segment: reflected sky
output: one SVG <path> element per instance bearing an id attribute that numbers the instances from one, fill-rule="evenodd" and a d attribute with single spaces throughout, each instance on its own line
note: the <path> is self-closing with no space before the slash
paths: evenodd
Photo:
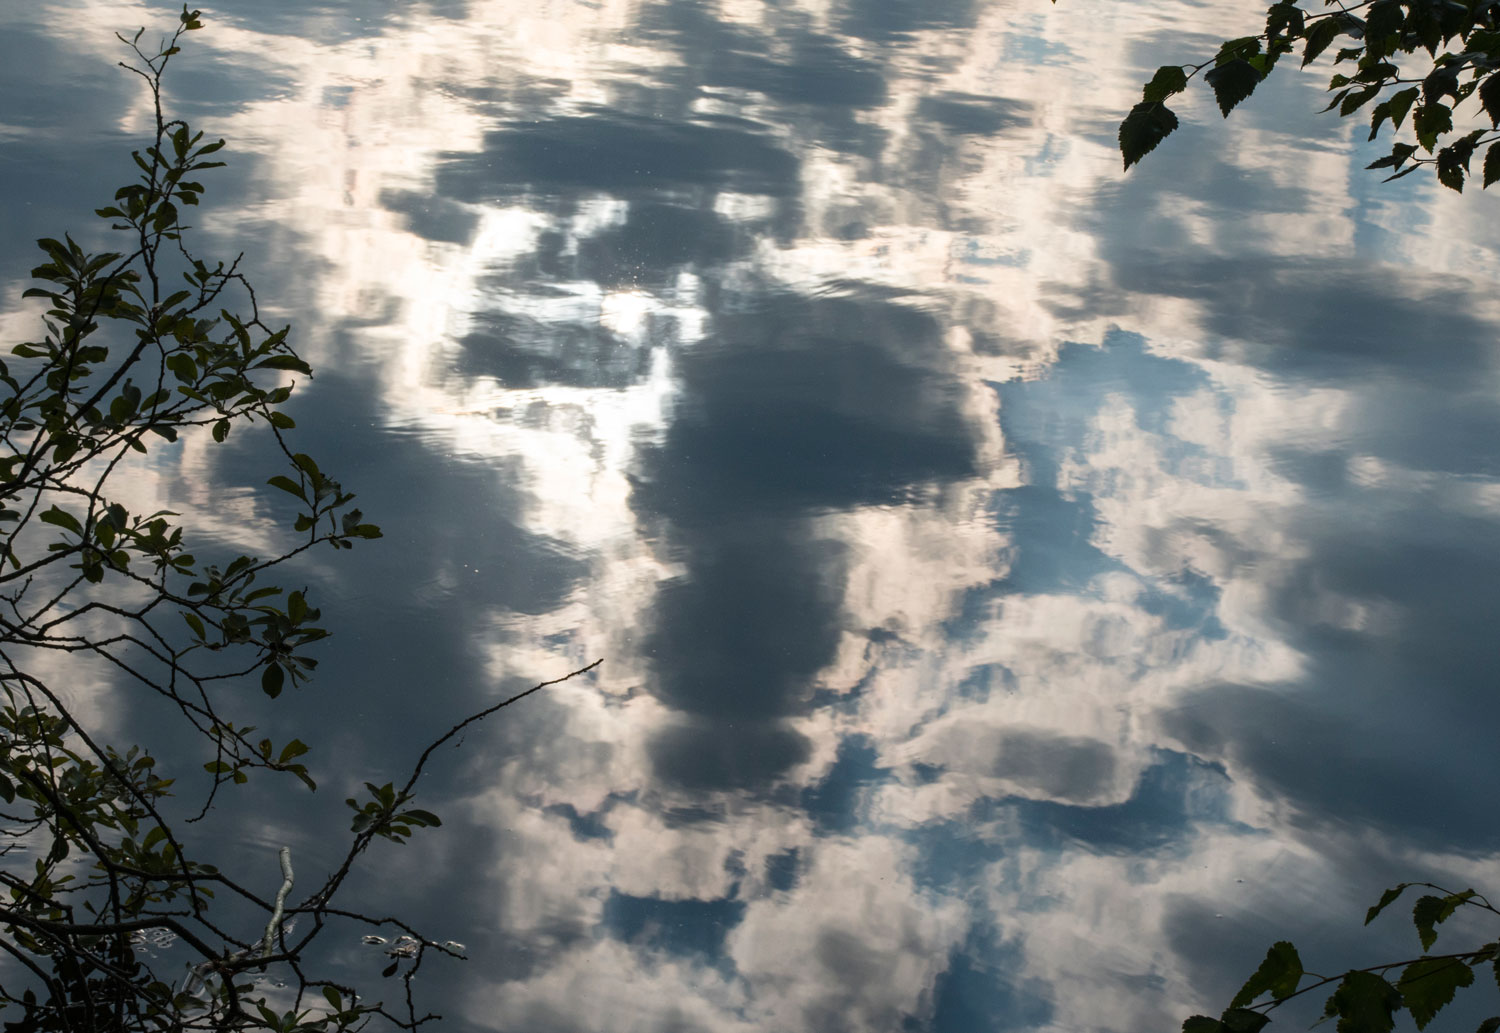
<path id="1" fill-rule="evenodd" d="M 1356 926 L 1368 899 L 1401 877 L 1497 886 L 1492 616 L 1499 611 L 1495 212 L 1488 196 L 1441 194 L 1420 176 L 1375 188 L 1362 135 L 1317 118 L 1318 77 L 1273 79 L 1226 129 L 1201 97 L 1180 134 L 1122 177 L 1114 129 L 1152 67 L 1197 53 L 1249 23 L 1237 5 L 935 2 L 259 3 L 213 9 L 169 82 L 172 106 L 232 145 L 202 217 L 206 247 L 245 253 L 263 305 L 291 322 L 317 377 L 293 399 L 300 445 L 354 488 L 387 540 L 342 561 L 304 564 L 334 628 L 315 690 L 255 721 L 312 742 L 325 788 L 314 797 L 249 786 L 251 821 L 220 806 L 207 830 L 255 855 L 289 842 L 310 872 L 336 856 L 344 789 L 401 773 L 424 740 L 509 692 L 604 656 L 599 673 L 541 694 L 446 752 L 423 791 L 445 828 L 373 860 L 350 890 L 470 947 L 471 962 L 422 975 L 455 1028 L 554 1031 L 1146 1030 L 1222 1001 L 1275 938 L 1291 936 L 1310 958 L 1379 948 Z M 164 5 L 85 2 L 0 15 L 0 180 L 6 192 L 0 330 L 16 337 L 38 311 L 18 304 L 29 238 L 61 232 L 111 192 L 149 112 L 121 75 L 110 29 L 171 22 Z M 160 453 L 133 491 L 191 515 L 216 547 L 271 548 L 276 517 L 253 435 Z M 121 739 L 148 728 L 101 683 L 87 691 Z M 351 943 L 333 959 L 368 982 L 379 967 Z"/>

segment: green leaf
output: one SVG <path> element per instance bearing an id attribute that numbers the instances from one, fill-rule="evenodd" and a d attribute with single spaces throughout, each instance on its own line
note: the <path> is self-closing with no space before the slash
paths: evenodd
<path id="1" fill-rule="evenodd" d="M 273 355 L 258 363 L 252 368 L 256 369 L 267 368 L 300 372 L 308 375 L 312 372 L 310 366 L 301 359 L 291 355 Z"/>
<path id="2" fill-rule="evenodd" d="M 59 465 L 66 464 L 78 451 L 81 443 L 77 437 L 70 435 L 58 435 L 55 441 L 53 452 L 53 462 Z"/>
<path id="3" fill-rule="evenodd" d="M 1257 1033 L 1270 1022 L 1269 1017 L 1261 1012 L 1245 1008 L 1230 1007 L 1222 1016 L 1222 1027 L 1230 1033 Z"/>
<path id="4" fill-rule="evenodd" d="M 1405 17 L 1404 12 L 1398 0 L 1378 0 L 1366 11 L 1366 40 L 1382 40 L 1399 30 Z"/>
<path id="5" fill-rule="evenodd" d="M 1411 87 L 1393 94 L 1388 101 L 1390 108 L 1390 116 L 1393 127 L 1399 129 L 1412 105 L 1419 96 L 1419 88 Z"/>
<path id="6" fill-rule="evenodd" d="M 1272 946 L 1258 969 L 1245 983 L 1231 1002 L 1231 1008 L 1241 1008 L 1251 1003 L 1269 990 L 1276 1001 L 1292 996 L 1305 970 L 1293 944 L 1287 941 L 1279 941 Z"/>
<path id="7" fill-rule="evenodd" d="M 1376 107 L 1372 115 L 1372 125 L 1369 140 L 1375 139 L 1383 119 L 1389 118 L 1394 129 L 1399 129 L 1412 105 L 1419 95 L 1419 89 L 1415 86 L 1393 94 Z"/>
<path id="8" fill-rule="evenodd" d="M 1179 122 L 1174 113 L 1162 104 L 1142 103 L 1136 105 L 1119 126 L 1118 140 L 1126 171 L 1154 148 L 1179 126 Z"/>
<path id="9" fill-rule="evenodd" d="M 1500 1016 L 1494 1016 L 1483 1021 L 1477 1029 L 1475 1033 L 1497 1033 L 1500 1029 Z"/>
<path id="10" fill-rule="evenodd" d="M 1437 938 L 1435 926 L 1439 921 L 1438 916 L 1442 910 L 1444 898 L 1428 895 L 1418 899 L 1413 909 L 1413 923 L 1418 933 L 1424 951 L 1430 948 Z"/>
<path id="11" fill-rule="evenodd" d="M 1259 38 L 1254 36 L 1235 38 L 1222 42 L 1215 58 L 1215 65 L 1221 65 L 1236 59 L 1245 59 L 1260 53 L 1261 47 Z"/>
<path id="12" fill-rule="evenodd" d="M 1458 988 L 1471 985 L 1474 979 L 1472 971 L 1468 965 L 1458 959 L 1421 959 L 1407 966 L 1397 983 L 1406 1006 L 1410 1011 L 1418 1029 L 1422 1030 L 1442 1008 L 1452 1001 Z"/>
<path id="13" fill-rule="evenodd" d="M 1304 30 L 1305 22 L 1305 13 L 1295 5 L 1294 0 L 1280 0 L 1268 10 L 1266 26 L 1267 36 L 1278 37 L 1284 32 L 1288 40 L 1300 37 Z"/>
<path id="14" fill-rule="evenodd" d="M 1500 126 L 1500 75 L 1493 71 L 1489 71 L 1477 89 L 1481 104 L 1486 114 L 1490 117 L 1493 127 Z"/>
<path id="15" fill-rule="evenodd" d="M 1500 179 L 1500 141 L 1490 145 L 1486 152 L 1483 167 L 1483 186 L 1487 188 L 1490 185 Z"/>
<path id="16" fill-rule="evenodd" d="M 82 526 L 76 517 L 55 505 L 39 515 L 39 519 L 43 522 L 63 528 L 81 536 L 83 531 Z"/>
<path id="17" fill-rule="evenodd" d="M 198 369 L 193 359 L 188 354 L 178 353 L 166 357 L 165 365 L 182 383 L 193 383 L 198 377 Z"/>
<path id="18" fill-rule="evenodd" d="M 1442 897 L 1428 895 L 1420 898 L 1413 908 L 1413 923 L 1420 937 L 1424 951 L 1430 948 L 1437 937 L 1435 926 L 1443 923 L 1466 901 L 1475 895 L 1475 890 L 1469 889 L 1461 893 L 1457 893 Z"/>
<path id="19" fill-rule="evenodd" d="M 1452 129 L 1452 113 L 1450 108 L 1443 104 L 1422 104 L 1416 110 L 1414 118 L 1414 128 L 1419 142 L 1430 154 L 1435 148 L 1438 136 Z"/>
<path id="20" fill-rule="evenodd" d="M 1204 77 L 1213 89 L 1219 107 L 1224 117 L 1228 116 L 1231 110 L 1250 95 L 1263 77 L 1245 58 L 1236 58 L 1207 71 Z"/>
<path id="21" fill-rule="evenodd" d="M 294 739 L 284 746 L 279 756 L 278 763 L 286 763 L 300 756 L 309 752 L 309 747 L 298 739 Z"/>
<path id="22" fill-rule="evenodd" d="M 1316 21 L 1307 33 L 1302 63 L 1303 67 L 1315 60 L 1339 34 L 1344 29 L 1335 17 L 1329 16 Z"/>
<path id="23" fill-rule="evenodd" d="M 295 496 L 303 501 L 307 501 L 302 488 L 298 483 L 283 475 L 276 475 L 268 479 L 267 484 L 281 489 Z"/>
<path id="24" fill-rule="evenodd" d="M 1374 86 L 1348 93 L 1343 99 L 1339 106 L 1340 116 L 1347 116 L 1378 95 L 1379 87 Z"/>
<path id="25" fill-rule="evenodd" d="M 270 698 L 277 698 L 282 692 L 285 677 L 284 672 L 280 665 L 276 663 L 271 663 L 266 668 L 262 677 L 262 690 Z"/>
<path id="26" fill-rule="evenodd" d="M 296 425 L 294 420 L 289 416 L 282 412 L 273 410 L 268 413 L 267 417 L 272 426 L 281 429 L 293 429 Z"/>
<path id="27" fill-rule="evenodd" d="M 1345 975 L 1334 993 L 1325 1003 L 1325 1017 L 1338 1016 L 1337 1033 L 1390 1033 L 1394 1025 L 1394 1014 L 1402 1005 L 1402 997 L 1399 991 L 1382 977 L 1369 972 L 1351 971 Z"/>
<path id="28" fill-rule="evenodd" d="M 227 438 L 230 428 L 230 422 L 226 419 L 219 419 L 212 425 L 212 437 L 215 442 L 223 442 Z"/>
<path id="29" fill-rule="evenodd" d="M 1454 147 L 1445 147 L 1438 152 L 1437 170 L 1439 182 L 1449 188 L 1461 193 L 1463 189 L 1466 173 L 1465 162 L 1460 159 L 1458 152 Z"/>
<path id="30" fill-rule="evenodd" d="M 436 827 L 441 826 L 441 821 L 437 815 L 429 811 L 418 809 L 412 809 L 402 812 L 402 817 L 417 823 L 427 826 Z"/>
<path id="31" fill-rule="evenodd" d="M 1187 79 L 1183 67 L 1175 65 L 1169 65 L 1160 67 L 1142 90 L 1145 103 L 1160 103 L 1168 97 L 1181 92 L 1186 89 Z"/>
<path id="32" fill-rule="evenodd" d="M 200 640 L 206 639 L 206 631 L 205 626 L 200 618 L 196 615 L 190 612 L 183 611 L 182 615 L 185 621 Z"/>

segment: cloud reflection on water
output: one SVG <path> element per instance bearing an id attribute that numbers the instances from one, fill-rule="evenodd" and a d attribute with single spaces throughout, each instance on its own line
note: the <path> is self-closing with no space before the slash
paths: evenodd
<path id="1" fill-rule="evenodd" d="M 353 8 L 275 9 L 209 32 L 205 45 L 251 53 L 274 32 L 289 85 L 277 96 L 238 93 L 212 119 L 231 140 L 267 142 L 255 160 L 265 204 L 230 217 L 263 251 L 263 295 L 306 299 L 296 318 L 320 378 L 304 424 L 347 463 L 404 557 L 339 579 L 353 598 L 409 584 L 409 601 L 371 617 L 378 656 L 340 655 L 382 710 L 423 679 L 456 714 L 570 662 L 609 658 L 596 685 L 567 684 L 491 733 L 444 789 L 469 880 L 450 935 L 476 946 L 456 1007 L 474 1027 L 550 1030 L 1131 1029 L 1173 1024 L 1229 981 L 1276 932 L 1349 918 L 1386 870 L 1404 863 L 1496 874 L 1470 788 L 1491 775 L 1483 679 L 1496 660 L 1484 620 L 1498 571 L 1479 547 L 1495 532 L 1493 305 L 1477 286 L 1495 265 L 1480 229 L 1458 231 L 1483 262 L 1430 275 L 1369 262 L 1346 176 L 1358 160 L 1344 141 L 1309 149 L 1253 118 L 1233 137 L 1210 129 L 1120 181 L 1109 133 L 1170 27 L 1214 34 L 1223 10 L 1029 11 L 1016 4 L 494 4 L 475 1 L 462 21 L 389 11 L 355 26 Z M 1441 226 L 1467 201 L 1415 192 L 1409 206 Z M 195 451 L 178 476 L 221 484 L 231 475 Z M 1301 111 L 1308 91 L 1287 86 L 1264 103 Z M 367 750 L 388 748 L 395 732 L 369 728 Z M 1338 869 L 1358 855 L 1371 886 Z M 1440 766 L 1415 759 L 1457 739 Z"/>

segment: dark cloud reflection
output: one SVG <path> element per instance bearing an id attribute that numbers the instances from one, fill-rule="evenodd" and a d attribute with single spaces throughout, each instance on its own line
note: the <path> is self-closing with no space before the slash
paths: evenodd
<path id="1" fill-rule="evenodd" d="M 725 313 L 712 339 L 682 354 L 680 400 L 664 443 L 644 450 L 633 505 L 649 524 L 657 524 L 670 552 L 688 565 L 686 574 L 661 588 L 647 645 L 660 680 L 653 692 L 688 718 L 660 733 L 651 750 L 660 776 L 689 785 L 763 785 L 807 755 L 799 737 L 777 723 L 807 711 L 815 675 L 832 660 L 842 631 L 843 547 L 812 532 L 807 519 L 821 512 L 871 504 L 901 504 L 923 485 L 972 476 L 976 471 L 975 434 L 963 415 L 961 382 L 948 370 L 936 322 L 917 310 L 882 299 L 809 299 L 777 294 L 757 301 L 753 314 Z"/>

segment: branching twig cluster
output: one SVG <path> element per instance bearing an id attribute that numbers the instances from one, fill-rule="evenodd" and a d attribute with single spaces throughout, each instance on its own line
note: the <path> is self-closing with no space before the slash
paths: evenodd
<path id="1" fill-rule="evenodd" d="M 457 944 L 436 942 L 402 919 L 369 915 L 333 903 L 359 857 L 377 836 L 400 843 L 416 828 L 440 824 L 437 815 L 410 805 L 431 751 L 467 726 L 529 694 L 524 692 L 467 719 L 426 749 L 401 787 L 367 784 L 369 799 L 348 801 L 354 812 L 346 854 L 314 890 L 294 903 L 292 859 L 282 850 L 282 885 L 272 901 L 189 855 L 174 824 L 172 786 L 147 750 L 116 751 L 79 720 L 51 670 L 72 683 L 92 662 L 120 693 L 155 693 L 213 750 L 200 818 L 222 786 L 246 782 L 255 770 L 290 773 L 313 788 L 300 739 L 277 745 L 232 720 L 223 707 L 226 689 L 253 678 L 272 699 L 307 679 L 317 664 L 306 650 L 327 634 L 305 592 L 263 583 L 263 576 L 321 543 L 341 550 L 381 533 L 350 505 L 354 497 L 287 441 L 295 421 L 279 408 L 293 392 L 292 375 L 312 373 L 279 331 L 264 324 L 239 259 L 210 266 L 190 252 L 182 216 L 204 193 L 196 175 L 223 163 L 210 159 L 222 146 L 162 112 L 162 77 L 184 34 L 201 27 L 199 13 L 184 7 L 178 26 L 154 51 L 122 36 L 152 97 L 156 128 L 151 145 L 132 155 L 140 175 L 97 212 L 131 240 L 128 252 L 91 254 L 68 237 L 39 241 L 47 260 L 32 272 L 44 285 L 25 292 L 47 300 L 43 337 L 11 348 L 18 361 L 0 364 L 0 931 L 0 949 L 22 976 L 0 985 L 0 1003 L 16 1032 L 267 1028 L 283 1033 L 358 1029 L 377 1017 L 408 1030 L 432 1021 L 412 1000 L 411 981 L 430 950 L 461 958 Z M 267 483 L 297 501 L 290 544 L 269 560 L 240 554 L 220 566 L 194 557 L 173 512 L 134 514 L 110 489 L 148 447 L 196 433 L 222 443 L 235 427 L 256 423 L 288 466 Z M 403 977 L 405 1001 L 394 1009 L 304 969 L 310 945 L 332 922 L 351 922 L 397 935 L 384 975 Z M 152 931 L 166 931 L 196 957 L 184 978 L 163 976 L 135 944 Z M 276 966 L 291 973 L 283 1000 L 269 1001 L 252 980 Z M 261 918 L 248 929 L 233 928 L 247 909 Z M 233 922 L 215 894 L 238 902 Z M 231 312 L 231 296 L 243 299 L 249 314 Z"/>

